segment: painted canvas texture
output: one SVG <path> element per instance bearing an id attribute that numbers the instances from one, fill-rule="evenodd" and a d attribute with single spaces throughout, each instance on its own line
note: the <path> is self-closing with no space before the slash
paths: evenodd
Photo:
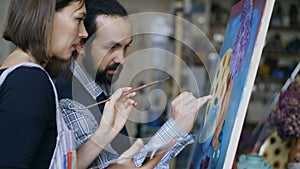
<path id="1" fill-rule="evenodd" d="M 189 168 L 194 169 L 212 169 L 231 168 L 234 158 L 236 150 L 251 93 L 261 55 L 271 15 L 274 3 L 274 0 L 242 0 L 232 7 L 226 30 L 223 44 L 219 54 L 220 59 L 211 89 L 212 98 L 207 104 L 200 128 L 198 133 L 196 139 Z"/>

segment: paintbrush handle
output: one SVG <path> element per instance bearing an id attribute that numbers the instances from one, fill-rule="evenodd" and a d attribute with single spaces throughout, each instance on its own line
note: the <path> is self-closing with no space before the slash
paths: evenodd
<path id="1" fill-rule="evenodd" d="M 84 109 L 88 109 L 92 107 L 97 106 L 97 105 L 105 103 L 111 100 L 109 97 L 108 99 L 106 99 L 102 101 L 95 103 L 83 108 Z"/>
<path id="2" fill-rule="evenodd" d="M 129 93 L 131 93 L 145 88 L 153 85 L 164 81 L 169 79 L 171 77 L 167 77 L 167 78 L 161 80 L 157 80 L 152 82 L 139 87 L 129 90 L 128 94 Z"/>
<path id="3" fill-rule="evenodd" d="M 155 84 L 159 82 L 157 81 L 153 82 L 152 82 L 148 84 L 142 86 L 132 89 L 125 93 L 126 94 L 132 93 L 145 88 Z M 84 108 L 87 109 L 93 107 L 97 105 L 105 103 L 111 100 L 109 97 L 108 99 L 95 103 L 90 105 Z"/>
<path id="4" fill-rule="evenodd" d="M 126 94 L 127 94 L 138 91 L 147 87 L 151 86 L 155 84 L 166 80 L 170 78 L 171 77 L 168 77 L 162 80 L 159 80 L 146 84 L 142 86 L 140 86 L 136 88 L 134 88 L 125 93 Z M 95 103 L 83 108 L 79 108 L 82 109 L 88 109 L 97 105 L 105 103 L 111 100 L 109 97 L 108 99 Z"/>
<path id="5" fill-rule="evenodd" d="M 130 93 L 138 91 L 145 88 L 153 85 L 159 82 L 160 81 L 156 81 L 152 82 L 148 84 L 135 88 L 128 91 L 128 93 Z"/>

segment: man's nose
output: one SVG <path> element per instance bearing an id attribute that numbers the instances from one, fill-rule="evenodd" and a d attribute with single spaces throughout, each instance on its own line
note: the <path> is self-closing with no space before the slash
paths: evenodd
<path id="1" fill-rule="evenodd" d="M 116 63 L 120 63 L 123 64 L 125 60 L 125 52 L 121 51 L 119 52 L 117 52 L 114 58 L 114 62 Z"/>

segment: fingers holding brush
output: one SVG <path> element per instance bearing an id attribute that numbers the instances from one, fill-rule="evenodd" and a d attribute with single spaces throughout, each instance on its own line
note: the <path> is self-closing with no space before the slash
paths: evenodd
<path id="1" fill-rule="evenodd" d="M 100 128 L 102 128 L 109 133 L 110 133 L 111 138 L 114 138 L 120 131 L 124 126 L 128 118 L 130 113 L 137 105 L 137 103 L 132 99 L 135 95 L 135 93 L 123 94 L 127 92 L 132 88 L 126 87 L 125 88 L 121 88 L 116 91 L 111 97 L 110 101 L 108 101 L 105 105 L 100 124 Z"/>

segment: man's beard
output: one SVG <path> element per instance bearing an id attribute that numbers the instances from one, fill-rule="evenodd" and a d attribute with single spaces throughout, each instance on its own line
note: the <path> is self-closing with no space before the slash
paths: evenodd
<path id="1" fill-rule="evenodd" d="M 112 64 L 114 65 L 109 65 L 105 70 L 101 71 L 102 70 L 97 70 L 95 81 L 99 84 L 108 83 L 106 84 L 111 84 L 118 80 L 120 74 L 123 68 L 123 65 L 121 64 Z M 111 70 L 117 70 L 117 73 L 113 74 L 110 74 L 107 72 Z"/>
<path id="2" fill-rule="evenodd" d="M 89 75 L 93 78 L 95 77 L 95 82 L 99 84 L 104 84 L 102 83 L 110 84 L 115 82 L 118 78 L 122 70 L 123 66 L 122 64 L 116 64 L 110 65 L 104 70 L 95 70 L 94 68 L 94 64 L 91 58 L 89 57 L 84 57 L 83 60 L 83 64 L 85 68 L 85 69 Z M 116 70 L 114 69 L 118 69 L 117 73 L 112 75 L 108 74 L 108 70 Z M 89 56 L 89 53 L 85 53 Z"/>

